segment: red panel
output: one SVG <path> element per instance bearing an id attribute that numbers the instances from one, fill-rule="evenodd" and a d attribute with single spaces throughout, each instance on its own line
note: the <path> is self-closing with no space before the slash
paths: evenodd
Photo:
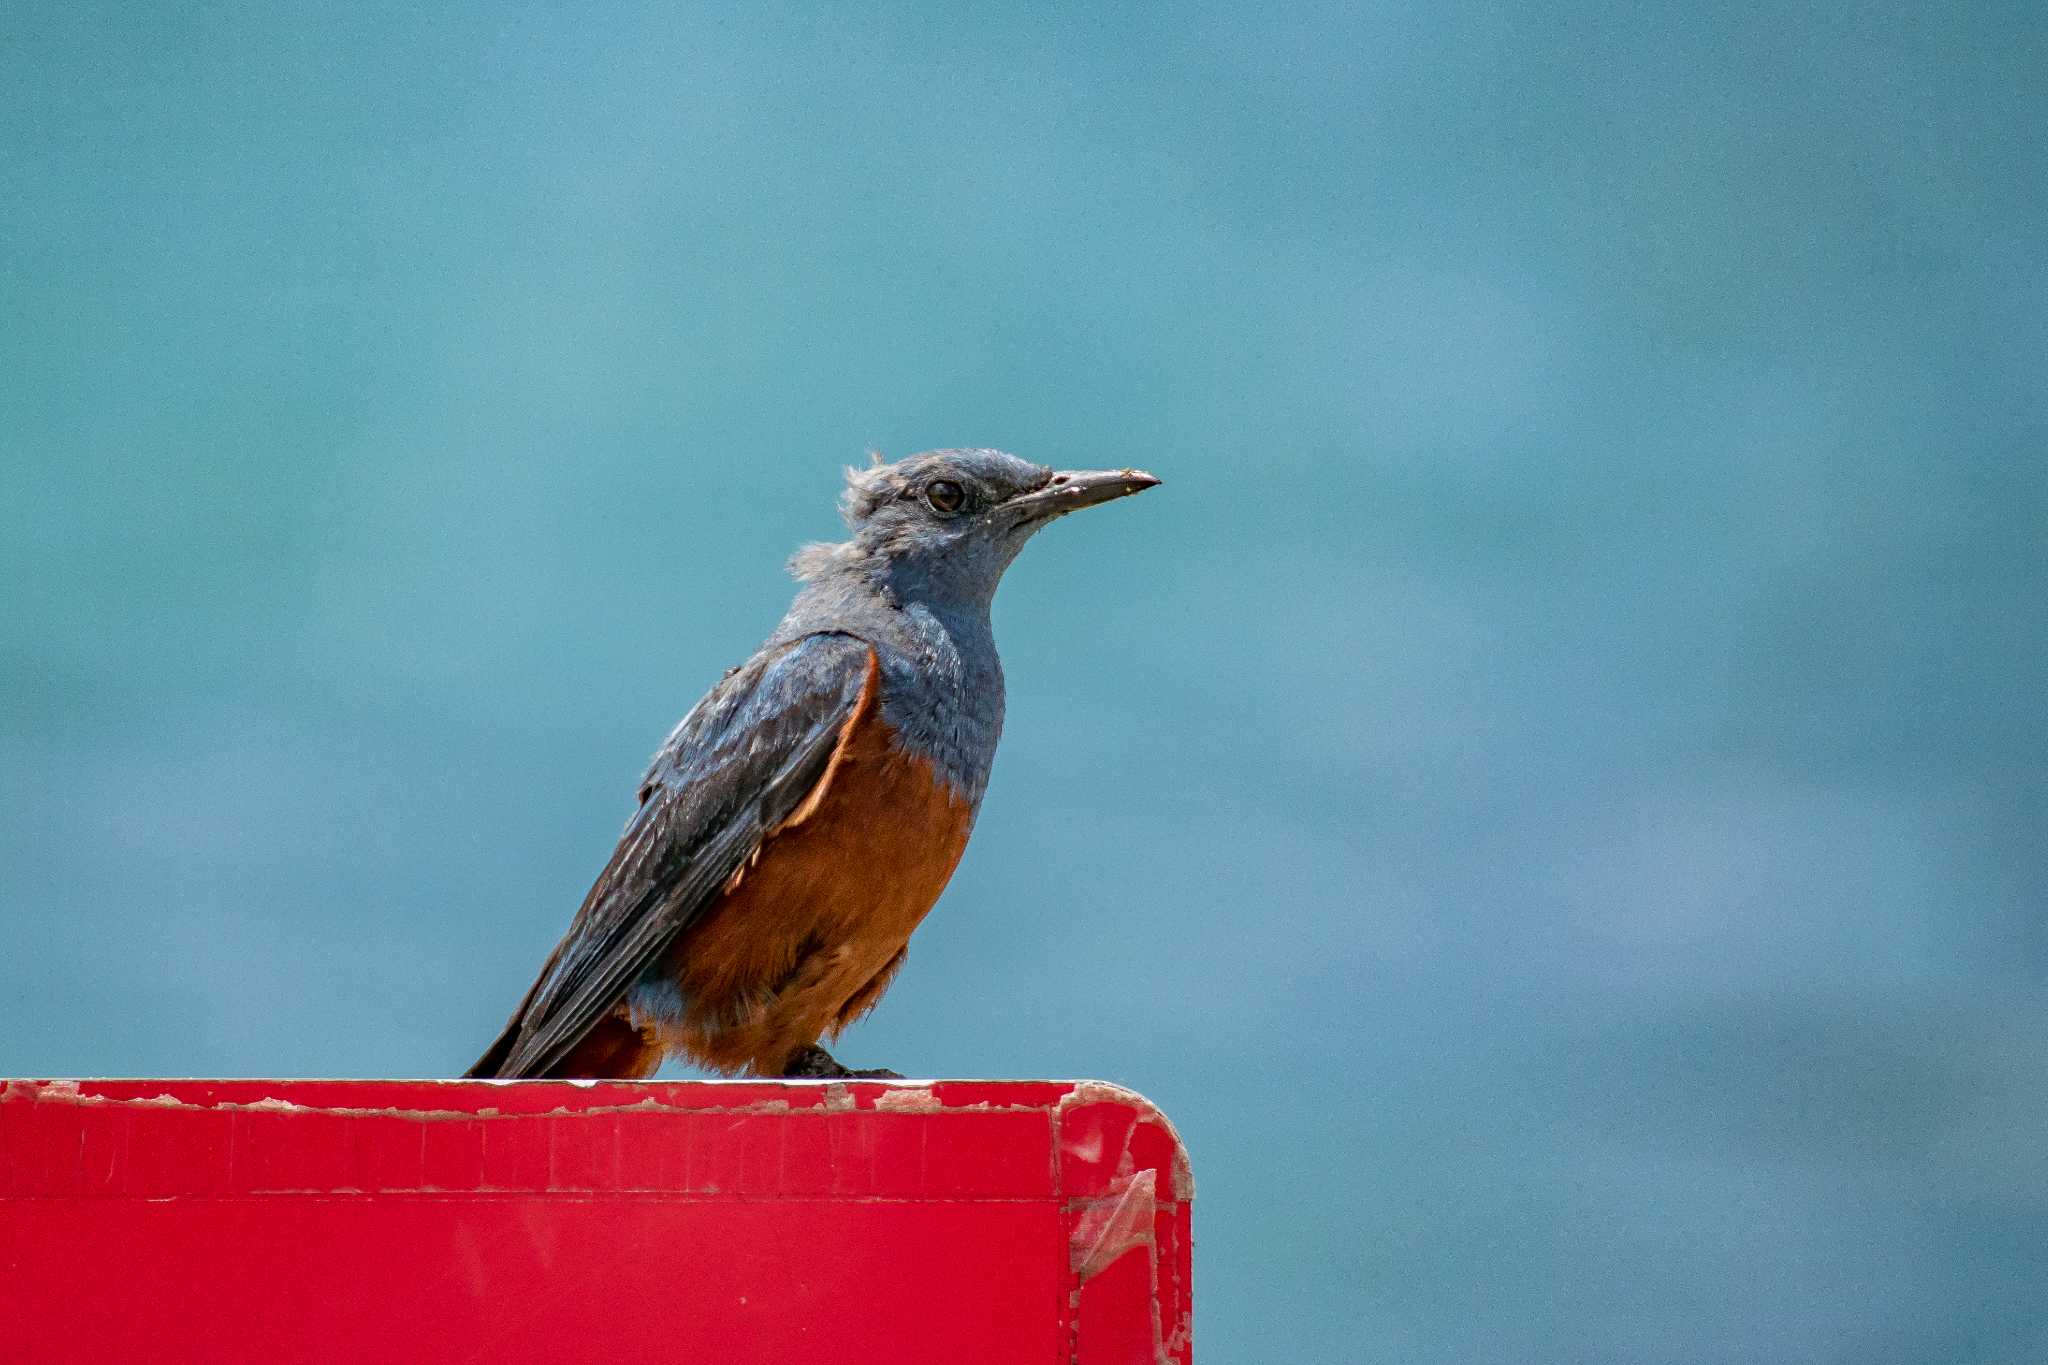
<path id="1" fill-rule="evenodd" d="M 0 1360 L 131 1358 L 158 1361 L 563 1360 L 651 1350 L 671 1359 L 1105 1362 L 1189 1362 L 1189 1183 L 1184 1154 L 1165 1119 L 1140 1097 L 1099 1083 L 645 1083 L 9 1081 L 0 1092 Z"/>

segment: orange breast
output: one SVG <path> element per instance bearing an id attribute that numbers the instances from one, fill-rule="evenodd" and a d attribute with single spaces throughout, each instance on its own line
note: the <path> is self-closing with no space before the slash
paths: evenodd
<path id="1" fill-rule="evenodd" d="M 964 851 L 972 823 L 972 809 L 938 778 L 929 761 L 899 751 L 880 712 L 879 669 L 871 654 L 868 680 L 821 783 L 728 885 L 725 893 L 675 944 L 666 960 L 687 1006 L 681 1023 L 660 1026 L 661 1042 L 718 1071 L 778 1074 L 792 1053 L 824 1036 L 833 1036 L 879 998 L 913 931 L 938 898 Z"/>

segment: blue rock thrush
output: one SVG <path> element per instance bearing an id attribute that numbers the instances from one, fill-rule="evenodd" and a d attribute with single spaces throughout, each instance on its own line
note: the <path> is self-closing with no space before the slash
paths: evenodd
<path id="1" fill-rule="evenodd" d="M 909 937 L 941 893 L 964 851 L 990 772 L 1005 709 L 1003 677 L 989 617 L 1000 576 L 1035 532 L 1063 514 L 1141 491 L 1159 481 L 1138 470 L 1056 472 L 995 450 L 940 450 L 850 473 L 841 508 L 853 535 L 846 543 L 805 547 L 790 563 L 802 586 L 781 625 L 751 659 L 729 672 L 684 718 L 654 757 L 619 845 L 505 1030 L 468 1074 L 487 1077 L 647 1077 L 670 1052 L 718 1072 L 779 1076 L 893 1075 L 846 1070 L 820 1046 L 874 1006 L 903 962 Z"/>

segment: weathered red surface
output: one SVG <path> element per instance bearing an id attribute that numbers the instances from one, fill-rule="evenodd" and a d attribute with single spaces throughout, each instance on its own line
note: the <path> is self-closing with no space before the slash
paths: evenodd
<path id="1" fill-rule="evenodd" d="M 0 1085 L 0 1361 L 315 1361 L 644 1359 L 1082 1362 L 1189 1362 L 1191 1184 L 1184 1153 L 1165 1118 L 1135 1093 L 1091 1082 L 411 1082 L 404 1081 L 11 1081 Z"/>

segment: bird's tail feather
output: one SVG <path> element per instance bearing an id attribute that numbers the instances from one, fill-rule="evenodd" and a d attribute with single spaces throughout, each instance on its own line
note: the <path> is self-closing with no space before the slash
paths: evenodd
<path id="1" fill-rule="evenodd" d="M 475 1063 L 463 1074 L 464 1078 L 501 1078 L 519 1034 L 520 1017 L 515 1016 Z"/>

